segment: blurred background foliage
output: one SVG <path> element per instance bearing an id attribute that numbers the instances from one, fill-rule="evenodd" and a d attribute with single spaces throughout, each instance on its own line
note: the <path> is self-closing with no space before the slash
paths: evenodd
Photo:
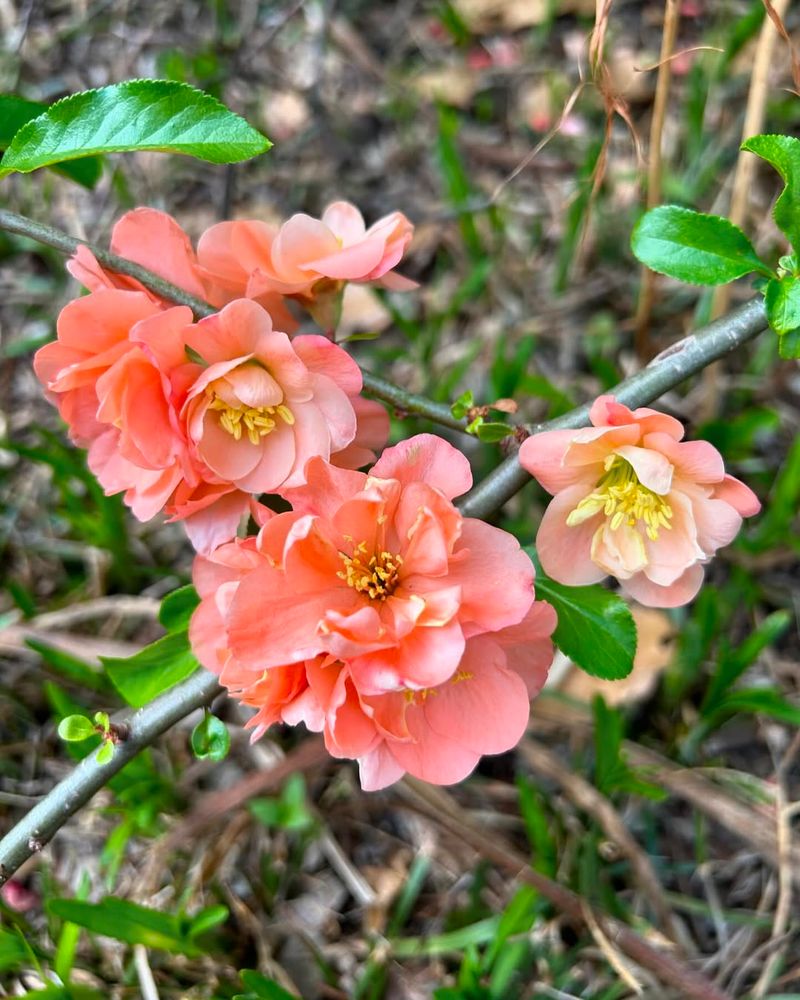
<path id="1" fill-rule="evenodd" d="M 663 349 L 712 315 L 713 294 L 659 279 L 638 358 L 633 337 L 641 275 L 627 244 L 641 210 L 665 9 L 676 7 L 680 18 L 661 145 L 663 198 L 723 215 L 729 207 L 748 94 L 762 85 L 763 131 L 796 132 L 800 116 L 789 41 L 777 37 L 765 78 L 754 77 L 754 54 L 766 20 L 762 0 L 611 2 L 597 25 L 594 0 L 325 0 L 302 2 L 0 1 L 0 91 L 47 103 L 71 92 L 139 76 L 187 81 L 222 99 L 276 142 L 267 156 L 231 168 L 152 154 L 108 158 L 91 189 L 45 171 L 4 181 L 7 207 L 103 244 L 120 213 L 141 203 L 169 211 L 193 237 L 222 217 L 278 219 L 346 197 L 371 220 L 399 208 L 418 226 L 404 272 L 422 283 L 418 293 L 397 295 L 354 287 L 347 295 L 342 331 L 360 362 L 399 384 L 448 404 L 468 390 L 480 405 L 512 397 L 526 420 L 547 419 L 604 391 Z M 0 894 L 0 995 L 87 998 L 334 997 L 461 1000 L 668 995 L 599 934 L 572 926 L 546 900 L 468 847 L 423 810 L 408 785 L 363 795 L 352 765 L 318 758 L 281 781 L 303 734 L 280 732 L 250 747 L 235 705 L 214 706 L 230 727 L 233 749 L 222 764 L 192 757 L 187 723 L 134 762 Z M 777 360 L 773 335 L 767 335 L 663 399 L 662 406 L 720 449 L 730 470 L 758 490 L 765 509 L 714 562 L 695 605 L 667 613 L 634 608 L 641 639 L 635 672 L 625 682 L 595 682 L 559 658 L 518 751 L 484 761 L 469 782 L 443 793 L 471 823 L 657 944 L 665 943 L 735 996 L 800 996 L 797 890 L 798 623 L 800 459 L 798 366 Z M 158 599 L 190 579 L 191 552 L 179 526 L 135 523 L 117 497 L 105 498 L 41 393 L 31 370 L 31 352 L 54 336 L 58 308 L 77 293 L 57 253 L 0 232 L 0 829 L 11 826 L 93 743 L 59 744 L 55 727 L 68 714 L 114 710 L 121 704 L 97 658 L 126 656 L 159 635 Z M 750 184 L 744 228 L 770 260 L 784 249 L 768 212 L 779 182 L 765 166 Z M 547 499 L 532 482 L 497 518 L 528 545 Z M 460 437 L 479 480 L 498 463 L 500 448 Z M 393 441 L 431 427 L 393 413 Z M 733 305 L 753 294 L 745 280 L 733 287 Z M 258 771 L 264 786 L 255 799 L 245 779 Z M 800 28 L 797 10 L 785 15 L 790 40 Z"/>

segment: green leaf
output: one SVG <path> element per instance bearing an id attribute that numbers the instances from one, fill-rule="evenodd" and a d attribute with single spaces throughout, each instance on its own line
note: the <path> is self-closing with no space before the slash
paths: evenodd
<path id="1" fill-rule="evenodd" d="M 742 231 L 728 220 L 718 216 L 702 214 L 681 206 L 665 205 L 651 210 L 644 215 L 634 229 L 631 240 L 631 248 L 636 258 L 653 270 L 685 282 L 702 285 L 717 285 L 727 283 L 754 270 L 772 277 L 773 273 L 758 257 L 751 243 Z"/>
<path id="2" fill-rule="evenodd" d="M 114 745 L 109 739 L 101 745 L 97 751 L 95 759 L 98 764 L 103 765 L 107 764 L 113 759 L 115 750 Z"/>
<path id="3" fill-rule="evenodd" d="M 58 726 L 58 734 L 61 739 L 67 742 L 80 742 L 96 734 L 96 728 L 92 721 L 84 716 L 80 715 L 72 715 L 63 719 Z"/>
<path id="4" fill-rule="evenodd" d="M 526 548 L 536 564 L 536 598 L 548 601 L 556 610 L 558 623 L 552 638 L 557 646 L 576 664 L 591 675 L 610 680 L 622 679 L 631 673 L 637 642 L 637 629 L 630 609 L 621 598 L 598 585 L 570 587 L 557 583 L 543 573 L 531 548 Z"/>
<path id="5" fill-rule="evenodd" d="M 16 933 L 0 928 L 0 972 L 6 972 L 16 969 L 30 959 L 30 955 L 21 936 Z"/>
<path id="6" fill-rule="evenodd" d="M 33 637 L 25 637 L 25 644 L 38 653 L 45 662 L 49 666 L 62 676 L 83 688 L 99 692 L 110 689 L 104 676 L 98 668 L 93 668 L 89 663 Z"/>
<path id="7" fill-rule="evenodd" d="M 48 109 L 48 104 L 26 100 L 15 95 L 0 94 L 0 150 L 7 149 L 19 129 L 29 121 L 35 119 Z M 90 156 L 54 168 L 59 172 L 90 189 L 94 187 L 102 172 L 102 161 L 98 157 Z"/>
<path id="8" fill-rule="evenodd" d="M 233 1000 L 297 1000 L 294 994 L 288 992 L 272 979 L 266 977 L 258 971 L 252 970 L 243 970 L 239 974 L 245 987 L 249 991 L 247 995 L 237 995 Z"/>
<path id="9" fill-rule="evenodd" d="M 0 165 L 0 177 L 14 171 L 26 173 L 42 167 L 80 158 L 90 154 L 145 150 L 186 154 L 214 163 L 232 163 L 258 155 L 271 147 L 269 140 L 211 96 L 188 85 L 173 81 L 134 80 L 76 94 L 54 104 L 38 117 L 30 121 L 16 133 Z"/>
<path id="10" fill-rule="evenodd" d="M 800 725 L 800 708 L 792 704 L 776 690 L 771 688 L 749 688 L 737 690 L 729 694 L 720 704 L 715 713 L 715 721 L 718 717 L 739 713 L 765 714 L 796 727 Z"/>
<path id="11" fill-rule="evenodd" d="M 213 714 L 206 712 L 203 719 L 194 729 L 191 736 L 191 744 L 194 755 L 199 759 L 209 759 L 216 762 L 224 760 L 230 749 L 230 735 L 224 722 Z"/>
<path id="12" fill-rule="evenodd" d="M 771 279 L 767 284 L 765 292 L 765 303 L 768 321 L 772 329 L 780 335 L 787 334 L 800 327 L 800 280 L 792 275 L 785 275 L 782 279 Z"/>
<path id="13" fill-rule="evenodd" d="M 758 135 L 748 139 L 742 144 L 741 149 L 755 154 L 770 163 L 779 172 L 786 186 L 774 205 L 773 217 L 777 225 L 790 241 L 795 250 L 800 251 L 800 139 L 785 135 Z"/>
<path id="14" fill-rule="evenodd" d="M 182 921 L 177 917 L 113 897 L 107 897 L 97 904 L 78 900 L 57 899 L 49 902 L 46 907 L 51 914 L 85 928 L 91 932 L 131 944 L 142 944 L 149 948 L 159 949 L 173 953 L 180 953 L 193 957 L 198 956 L 200 952 L 183 930 Z"/>
<path id="15" fill-rule="evenodd" d="M 779 354 L 782 359 L 789 360 L 800 359 L 800 327 L 780 336 L 778 342 Z"/>
<path id="16" fill-rule="evenodd" d="M 791 615 L 783 608 L 770 614 L 741 642 L 732 648 L 728 649 L 720 656 L 718 665 L 710 683 L 700 709 L 701 715 L 707 716 L 717 709 L 734 683 L 756 660 L 763 650 L 778 641 L 791 623 Z"/>
<path id="17" fill-rule="evenodd" d="M 472 391 L 467 390 L 458 397 L 452 404 L 450 408 L 452 416 L 456 419 L 464 419 L 469 411 L 474 405 L 474 399 Z"/>
<path id="18" fill-rule="evenodd" d="M 514 427 L 502 422 L 484 421 L 476 428 L 476 435 L 481 442 L 492 443 L 500 441 L 514 434 Z"/>
<path id="19" fill-rule="evenodd" d="M 164 691 L 183 680 L 196 670 L 199 665 L 190 648 L 186 631 L 169 634 L 146 647 L 130 658 L 100 657 L 113 684 L 130 706 L 137 708 L 142 707 Z"/>
<path id="20" fill-rule="evenodd" d="M 229 915 L 229 909 L 225 905 L 217 904 L 205 908 L 193 917 L 188 925 L 187 934 L 189 938 L 194 939 L 208 932 L 226 921 Z"/>
<path id="21" fill-rule="evenodd" d="M 160 622 L 169 633 L 187 630 L 191 616 L 200 602 L 199 596 L 193 585 L 187 585 L 176 590 L 165 596 L 162 601 L 158 616 Z"/>

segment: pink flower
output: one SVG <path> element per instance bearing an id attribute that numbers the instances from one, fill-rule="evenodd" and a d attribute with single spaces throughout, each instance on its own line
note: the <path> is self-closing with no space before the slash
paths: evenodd
<path id="1" fill-rule="evenodd" d="M 703 564 L 737 535 L 743 517 L 757 513 L 761 506 L 750 488 L 725 472 L 721 455 L 707 441 L 681 442 L 685 430 L 676 419 L 647 408 L 631 411 L 611 396 L 598 397 L 590 412 L 591 427 L 578 430 L 556 430 L 533 435 L 521 444 L 520 462 L 555 498 L 546 511 L 537 534 L 537 550 L 545 572 L 561 583 L 574 586 L 597 582 L 607 574 L 617 577 L 630 595 L 647 606 L 672 607 L 687 603 L 697 594 L 703 580 Z"/>
<path id="2" fill-rule="evenodd" d="M 255 740 L 274 722 L 299 723 L 322 733 L 331 755 L 359 760 L 363 788 L 382 788 L 407 772 L 440 785 L 465 778 L 483 754 L 503 752 L 517 743 L 527 725 L 529 700 L 541 689 L 551 661 L 555 613 L 549 605 L 532 601 L 532 568 L 510 537 L 485 525 L 473 534 L 468 518 L 445 567 L 442 560 L 453 525 L 444 525 L 437 546 L 431 504 L 438 506 L 438 521 L 450 502 L 441 488 L 450 467 L 453 484 L 464 490 L 468 473 L 459 454 L 439 439 L 422 436 L 386 453 L 388 469 L 399 479 L 369 481 L 361 474 L 343 473 L 317 460 L 305 497 L 320 489 L 321 512 L 315 516 L 298 511 L 268 518 L 258 537 L 234 541 L 195 561 L 194 581 L 202 600 L 189 630 L 194 651 L 236 698 L 258 710 L 249 722 Z M 344 531 L 339 544 L 353 549 L 349 529 L 357 526 L 376 543 L 380 554 L 367 577 L 342 550 L 324 552 L 324 535 Z M 405 659 L 386 646 L 379 657 L 366 658 L 356 635 L 373 611 L 386 631 L 384 639 L 408 644 Z M 410 626 L 402 606 L 416 601 L 428 603 Z M 387 543 L 396 547 L 397 579 L 381 547 Z M 451 613 L 465 639 L 458 641 L 443 612 Z M 451 611 L 455 590 L 461 590 L 462 611 Z M 351 656 L 340 642 L 343 618 L 350 620 L 345 642 Z M 261 593 L 260 624 L 254 620 L 256 594 Z M 368 649 L 372 649 L 380 625 L 366 636 Z M 440 631 L 443 644 L 418 634 Z M 321 522 L 313 532 L 307 529 L 310 516 Z M 329 628 L 333 620 L 340 626 L 339 638 Z M 405 549 L 398 535 L 410 536 Z M 282 591 L 268 583 L 272 574 Z M 361 552 L 359 564 L 372 562 Z M 426 480 L 430 494 L 418 489 Z M 300 505 L 301 490 L 291 492 Z"/>
<path id="3" fill-rule="evenodd" d="M 218 479 L 249 493 L 273 492 L 302 484 L 305 463 L 314 455 L 326 459 L 350 445 L 356 434 L 356 415 L 350 398 L 358 395 L 362 386 L 360 369 L 345 351 L 322 336 L 300 336 L 291 341 L 286 334 L 273 330 L 270 315 L 252 301 L 243 299 L 232 302 L 215 315 L 200 321 L 184 338 L 193 358 L 201 358 L 207 367 L 192 366 L 192 379 L 181 411 L 194 452 Z"/>
<path id="4" fill-rule="evenodd" d="M 89 449 L 88 463 L 108 494 L 121 492 L 139 520 L 147 520 L 163 509 L 174 519 L 185 519 L 190 537 L 199 550 L 207 551 L 233 536 L 242 517 L 251 506 L 250 493 L 270 492 L 302 483 L 305 461 L 316 455 L 336 459 L 340 454 L 344 464 L 369 461 L 371 449 L 388 432 L 388 416 L 375 414 L 376 405 L 360 399 L 361 371 L 343 350 L 322 337 L 306 336 L 290 341 L 287 335 L 273 330 L 269 315 L 253 301 L 239 300 L 195 325 L 188 307 L 165 308 L 142 292 L 105 287 L 66 306 L 58 320 L 58 339 L 38 351 L 35 370 L 69 426 L 73 441 Z M 358 441 L 357 417 L 363 420 Z"/>
<path id="5" fill-rule="evenodd" d="M 124 214 L 113 228 L 110 249 L 112 253 L 139 264 L 199 299 L 220 307 L 236 298 L 245 297 L 244 284 L 213 278 L 199 265 L 189 237 L 172 217 L 165 213 L 149 208 L 138 208 Z M 109 270 L 101 266 L 89 248 L 81 245 L 67 265 L 72 276 L 92 292 L 106 287 L 141 291 L 160 305 L 168 307 L 173 303 L 166 303 L 135 279 Z M 290 334 L 298 327 L 297 319 L 287 307 L 283 295 L 272 292 L 251 296 L 269 312 L 277 327 Z"/>
<path id="6" fill-rule="evenodd" d="M 463 519 L 450 500 L 470 487 L 471 475 L 466 458 L 440 438 L 422 434 L 386 451 L 369 474 L 340 470 L 315 457 L 306 466 L 307 485 L 281 491 L 295 509 L 266 522 L 258 537 L 259 567 L 241 582 L 225 622 L 229 648 L 242 666 L 265 669 L 327 653 L 346 662 L 362 694 L 436 686 L 454 674 L 470 636 L 516 624 L 524 617 L 532 601 L 533 567 L 513 536 L 474 519 Z"/>
<path id="7" fill-rule="evenodd" d="M 203 234 L 198 245 L 198 260 L 208 280 L 232 294 L 254 298 L 268 294 L 291 296 L 307 307 L 324 326 L 335 326 L 333 300 L 337 301 L 344 281 L 376 282 L 388 288 L 404 291 L 417 285 L 392 271 L 401 259 L 412 236 L 413 226 L 402 213 L 394 212 L 367 228 L 359 210 L 347 202 L 335 202 L 327 208 L 319 220 L 304 214 L 295 214 L 279 228 L 255 220 L 224 222 L 212 227 Z"/>

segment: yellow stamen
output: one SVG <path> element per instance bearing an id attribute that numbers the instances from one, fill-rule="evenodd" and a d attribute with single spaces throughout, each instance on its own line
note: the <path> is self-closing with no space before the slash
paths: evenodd
<path id="1" fill-rule="evenodd" d="M 647 537 L 653 541 L 658 539 L 660 528 L 671 530 L 672 526 L 670 522 L 673 512 L 667 498 L 642 485 L 631 464 L 618 455 L 610 455 L 606 461 L 606 471 L 592 493 L 579 502 L 567 517 L 567 525 L 571 527 L 582 523 L 601 511 L 610 522 L 610 530 L 616 530 L 624 524 L 634 528 L 641 522 Z"/>
<path id="2" fill-rule="evenodd" d="M 249 407 L 242 404 L 231 406 L 222 399 L 210 387 L 205 390 L 209 400 L 208 409 L 219 412 L 219 425 L 238 442 L 246 432 L 249 441 L 256 446 L 262 438 L 270 434 L 276 428 L 278 417 L 291 427 L 295 422 L 295 417 L 287 405 Z"/>
<path id="3" fill-rule="evenodd" d="M 367 544 L 363 541 L 353 548 L 353 553 L 350 557 L 345 553 L 339 553 L 345 568 L 336 575 L 360 593 L 366 594 L 371 600 L 383 600 L 392 595 L 399 582 L 399 574 L 403 561 L 401 556 L 387 551 L 380 551 L 367 558 Z"/>

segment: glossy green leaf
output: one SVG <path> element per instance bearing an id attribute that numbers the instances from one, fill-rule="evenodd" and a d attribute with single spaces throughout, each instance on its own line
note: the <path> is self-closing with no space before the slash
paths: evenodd
<path id="1" fill-rule="evenodd" d="M 38 117 L 48 109 L 48 105 L 38 102 L 30 101 L 15 95 L 0 94 L 0 151 L 8 148 L 17 132 L 28 122 Z M 54 167 L 54 169 L 89 189 L 94 187 L 102 172 L 102 160 L 93 155 Z"/>
<path id="2" fill-rule="evenodd" d="M 782 278 L 770 280 L 767 284 L 765 292 L 765 304 L 769 323 L 771 328 L 780 335 L 786 334 L 800 327 L 800 279 L 788 274 Z"/>
<path id="3" fill-rule="evenodd" d="M 169 634 L 146 647 L 130 658 L 100 657 L 113 684 L 128 704 L 136 708 L 142 707 L 164 691 L 183 680 L 196 670 L 199 665 L 190 648 L 186 630 Z"/>
<path id="4" fill-rule="evenodd" d="M 192 585 L 187 585 L 174 591 L 164 597 L 158 615 L 160 623 L 170 632 L 176 632 L 187 629 L 190 619 L 200 600 L 196 590 Z"/>
<path id="5" fill-rule="evenodd" d="M 790 241 L 795 250 L 800 251 L 800 139 L 786 135 L 759 135 L 748 138 L 742 145 L 740 149 L 754 153 L 771 164 L 779 172 L 786 186 L 774 205 L 773 217 L 777 225 Z"/>
<path id="6" fill-rule="evenodd" d="M 548 601 L 556 609 L 558 624 L 553 635 L 554 642 L 574 663 L 593 676 L 613 680 L 624 678 L 631 672 L 637 644 L 637 630 L 630 608 L 620 597 L 598 585 L 575 587 L 565 586 L 547 577 L 537 564 L 535 587 L 537 598 Z"/>
<path id="7" fill-rule="evenodd" d="M 67 742 L 80 742 L 96 734 L 96 729 L 94 723 L 89 719 L 81 715 L 72 715 L 62 719 L 58 727 L 58 734 L 61 739 Z"/>
<path id="8" fill-rule="evenodd" d="M 653 270 L 685 282 L 702 285 L 717 285 L 727 283 L 754 270 L 772 277 L 772 271 L 761 262 L 746 235 L 728 220 L 718 216 L 702 214 L 681 206 L 665 205 L 653 209 L 645 214 L 634 229 L 631 240 L 632 250 L 636 258 Z"/>
<path id="9" fill-rule="evenodd" d="M 188 85 L 173 81 L 134 80 L 76 94 L 51 105 L 45 112 L 22 127 L 13 138 L 0 165 L 0 176 L 16 171 L 26 173 L 36 169 L 94 154 L 143 150 L 179 153 L 216 163 L 232 163 L 253 157 L 271 148 L 269 140 L 213 97 Z"/>
<path id="10" fill-rule="evenodd" d="M 194 729 L 191 736 L 191 744 L 194 755 L 199 759 L 207 759 L 217 762 L 224 760 L 230 749 L 230 735 L 224 722 L 210 712 L 206 712 L 202 720 Z"/>
<path id="11" fill-rule="evenodd" d="M 108 763 L 113 759 L 115 750 L 114 744 L 110 740 L 104 742 L 98 749 L 95 758 L 97 764 L 104 765 Z"/>

